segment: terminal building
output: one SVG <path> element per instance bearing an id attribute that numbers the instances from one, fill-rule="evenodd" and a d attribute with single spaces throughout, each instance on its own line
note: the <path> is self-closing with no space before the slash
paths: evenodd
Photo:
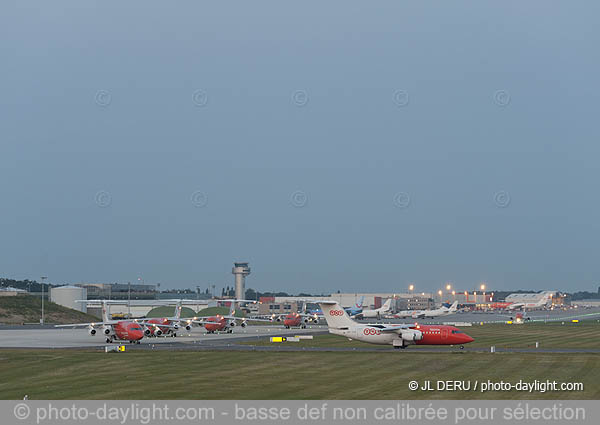
<path id="1" fill-rule="evenodd" d="M 87 299 L 87 289 L 84 287 L 73 286 L 67 285 L 68 286 L 50 287 L 50 300 L 55 303 L 72 309 L 87 313 L 87 302 L 80 302 Z"/>
<path id="2" fill-rule="evenodd" d="M 130 294 L 132 299 L 153 299 L 157 297 L 158 291 L 157 285 L 151 284 L 109 283 L 79 283 L 74 286 L 87 289 L 88 299 L 128 299 Z"/>
<path id="3" fill-rule="evenodd" d="M 431 293 L 335 293 L 328 296 L 306 297 L 287 296 L 281 297 L 260 297 L 261 305 L 265 304 L 274 305 L 279 304 L 281 308 L 292 303 L 296 303 L 300 309 L 304 302 L 312 303 L 311 304 L 320 300 L 327 301 L 333 300 L 338 302 L 342 307 L 346 308 L 355 306 L 364 296 L 363 303 L 363 308 L 368 309 L 375 309 L 381 307 L 389 297 L 393 300 L 392 307 L 392 311 L 410 309 L 426 309 L 434 307 L 435 302 Z"/>
<path id="4" fill-rule="evenodd" d="M 302 307 L 298 301 L 290 301 L 276 302 L 274 297 L 263 297 L 260 304 L 258 304 L 258 309 L 257 313 L 261 315 L 282 314 L 287 314 L 299 311 Z"/>
<path id="5" fill-rule="evenodd" d="M 29 293 L 27 291 L 22 289 L 10 287 L 0 287 L 0 296 L 15 296 L 25 294 Z"/>

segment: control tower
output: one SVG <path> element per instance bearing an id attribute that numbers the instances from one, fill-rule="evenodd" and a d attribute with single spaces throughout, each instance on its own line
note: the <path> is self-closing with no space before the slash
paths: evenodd
<path id="1" fill-rule="evenodd" d="M 245 276 L 249 275 L 251 271 L 247 262 L 235 262 L 231 273 L 235 275 L 235 299 L 245 299 Z"/>

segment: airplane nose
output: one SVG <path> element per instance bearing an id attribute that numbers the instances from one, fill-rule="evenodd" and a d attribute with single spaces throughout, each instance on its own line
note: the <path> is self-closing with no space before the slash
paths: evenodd
<path id="1" fill-rule="evenodd" d="M 474 341 L 474 338 L 471 337 L 467 335 L 464 335 L 465 339 L 465 342 L 463 343 L 469 343 Z"/>

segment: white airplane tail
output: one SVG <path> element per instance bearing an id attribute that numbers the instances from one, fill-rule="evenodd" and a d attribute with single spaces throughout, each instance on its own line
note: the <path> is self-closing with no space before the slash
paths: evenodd
<path id="1" fill-rule="evenodd" d="M 231 301 L 230 305 L 229 314 L 227 315 L 231 316 L 234 316 L 236 311 L 236 303 L 235 301 Z"/>
<path id="2" fill-rule="evenodd" d="M 454 301 L 452 305 L 450 306 L 448 311 L 451 312 L 456 312 L 457 310 L 458 305 L 458 301 Z"/>
<path id="3" fill-rule="evenodd" d="M 178 301 L 175 307 L 175 313 L 174 315 L 176 319 L 180 319 L 181 317 L 182 306 L 182 302 L 180 301 Z"/>
<path id="4" fill-rule="evenodd" d="M 391 307 L 391 303 L 392 299 L 390 298 L 388 298 L 380 309 L 384 312 L 389 311 Z"/>
<path id="5" fill-rule="evenodd" d="M 111 321 L 108 304 L 106 301 L 103 301 L 102 304 L 102 318 L 103 322 L 107 322 Z"/>
<path id="6" fill-rule="evenodd" d="M 357 324 L 350 317 L 342 307 L 336 302 L 318 302 L 322 310 L 327 323 L 330 328 L 348 328 L 353 327 Z"/>
<path id="7" fill-rule="evenodd" d="M 361 296 L 360 300 L 357 304 L 356 302 L 356 306 L 358 309 L 362 309 L 363 308 L 364 298 L 366 297 L 362 296 Z"/>

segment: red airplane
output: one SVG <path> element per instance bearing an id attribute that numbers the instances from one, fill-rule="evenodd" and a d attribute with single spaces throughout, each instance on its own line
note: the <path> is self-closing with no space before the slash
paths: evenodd
<path id="1" fill-rule="evenodd" d="M 494 309 L 499 309 L 503 310 L 508 308 L 514 303 L 510 302 L 495 302 L 491 304 L 490 303 L 489 308 Z"/>
<path id="2" fill-rule="evenodd" d="M 169 335 L 173 337 L 177 336 L 177 330 L 183 328 L 190 332 L 191 328 L 191 324 L 195 318 L 181 318 L 182 304 L 182 300 L 175 300 L 176 302 L 174 317 L 166 318 L 167 317 L 159 318 L 145 319 L 137 322 L 142 322 L 145 326 L 144 332 L 147 337 L 159 337 L 163 335 Z"/>
<path id="3" fill-rule="evenodd" d="M 300 313 L 290 313 L 283 318 L 283 323 L 285 328 L 288 329 L 292 327 L 299 327 L 305 329 L 308 322 L 312 321 L 316 322 L 319 320 L 311 315 Z"/>
<path id="4" fill-rule="evenodd" d="M 126 321 L 114 320 L 110 320 L 107 307 L 108 303 L 106 300 L 102 300 L 102 322 L 96 323 L 85 323 L 61 325 L 55 325 L 55 327 L 88 327 L 88 333 L 93 336 L 96 335 L 98 329 L 101 329 L 106 338 L 106 342 L 110 343 L 116 340 L 130 341 L 128 343 L 140 343 L 140 341 L 144 336 L 144 330 L 141 324 L 134 321 L 124 320 Z"/>
<path id="5" fill-rule="evenodd" d="M 292 327 L 299 327 L 304 329 L 309 322 L 318 323 L 319 319 L 317 314 L 310 314 L 306 313 L 307 302 L 305 301 L 301 312 L 294 312 L 284 315 L 274 315 L 269 316 L 269 321 L 275 321 L 279 322 L 283 321 L 284 326 L 287 330 Z"/>
<path id="6" fill-rule="evenodd" d="M 236 321 L 241 321 L 240 327 L 245 327 L 248 320 L 255 321 L 270 321 L 268 320 L 251 318 L 251 319 L 236 317 L 234 316 L 235 312 L 235 306 L 237 302 L 250 302 L 254 303 L 257 301 L 251 300 L 220 300 L 223 302 L 230 302 L 230 307 L 228 315 L 224 315 L 208 316 L 195 318 L 191 322 L 203 325 L 208 333 L 214 333 L 222 331 L 229 333 L 233 332 L 232 328 L 236 326 Z"/>
<path id="7" fill-rule="evenodd" d="M 319 302 L 327 322 L 330 333 L 365 342 L 376 344 L 391 345 L 395 348 L 405 348 L 409 345 L 459 345 L 462 349 L 465 344 L 475 340 L 454 326 L 443 325 L 393 324 L 363 324 L 353 321 L 335 300 Z"/>

